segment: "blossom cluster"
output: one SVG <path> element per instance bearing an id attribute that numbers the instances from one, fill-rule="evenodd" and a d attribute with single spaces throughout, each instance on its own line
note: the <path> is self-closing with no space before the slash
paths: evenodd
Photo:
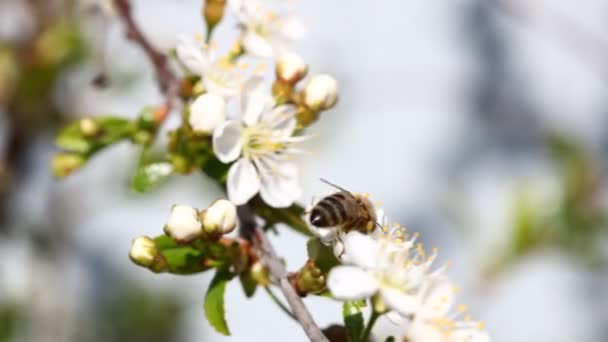
<path id="1" fill-rule="evenodd" d="M 417 243 L 418 234 L 408 234 L 404 226 L 394 223 L 389 223 L 382 210 L 377 210 L 376 215 L 383 224 L 368 234 L 363 234 L 357 231 L 343 232 L 337 227 L 321 228 L 310 225 L 311 231 L 325 243 L 332 246 L 334 252 L 343 264 L 331 269 L 327 279 L 327 287 L 334 298 L 345 301 L 352 301 L 372 299 L 374 306 L 373 310 L 379 314 L 386 314 L 387 318 L 394 323 L 404 326 L 404 338 L 411 342 L 489 342 L 490 338 L 483 328 L 483 323 L 474 320 L 466 313 L 466 305 L 458 305 L 455 312 L 451 311 L 458 288 L 452 284 L 445 274 L 445 267 L 432 267 L 438 255 L 437 248 L 428 254 L 421 243 Z"/>
<path id="2" fill-rule="evenodd" d="M 271 11 L 264 2 L 239 0 L 227 2 L 237 18 L 240 34 L 239 39 L 225 56 L 217 57 L 218 47 L 203 36 L 191 37 L 180 35 L 176 49 L 177 56 L 190 75 L 201 78 L 192 85 L 195 96 L 189 105 L 188 122 L 195 134 L 212 136 L 213 153 L 222 163 L 231 164 L 227 177 L 228 198 L 237 205 L 245 204 L 258 193 L 267 204 L 273 207 L 288 207 L 301 195 L 297 167 L 293 162 L 295 157 L 303 152 L 296 144 L 308 138 L 300 133 L 311 121 L 306 119 L 332 107 L 337 101 L 337 82 L 330 76 L 322 74 L 312 76 L 299 92 L 295 87 L 308 73 L 308 66 L 300 56 L 287 50 L 287 42 L 300 36 L 303 31 L 302 25 L 296 18 Z M 265 66 L 263 61 L 252 71 L 248 63 L 238 60 L 245 58 L 271 58 L 276 62 L 275 79 L 271 88 L 262 76 Z M 241 105 L 237 115 L 229 115 L 230 102 L 237 101 Z"/>
<path id="3" fill-rule="evenodd" d="M 343 301 L 354 310 L 344 310 L 345 328 L 352 341 L 368 341 L 376 318 L 383 315 L 404 328 L 403 339 L 412 342 L 485 342 L 490 340 L 481 323 L 472 320 L 462 305 L 452 310 L 456 288 L 445 275 L 445 268 L 434 267 L 437 250 L 427 253 L 415 235 L 409 235 L 401 225 L 389 223 L 382 210 L 377 210 L 365 195 L 352 194 L 344 189 L 324 199 L 318 210 L 306 210 L 295 202 L 301 197 L 298 168 L 293 159 L 305 152 L 299 144 L 309 138 L 307 128 L 338 101 L 338 84 L 334 78 L 325 74 L 308 75 L 309 67 L 302 57 L 289 50 L 289 42 L 303 34 L 302 24 L 291 13 L 272 9 L 274 2 L 257 0 L 206 0 L 203 12 L 207 26 L 207 34 L 179 35 L 174 53 L 184 73 L 175 78 L 183 110 L 180 125 L 168 132 L 168 143 L 161 160 L 154 160 L 150 151 L 169 110 L 165 108 L 144 109 L 136 120 L 117 117 L 97 117 L 83 119 L 67 127 L 58 135 L 57 144 L 65 150 L 52 161 L 55 175 L 64 177 L 82 166 L 95 153 L 118 141 L 129 140 L 143 148 L 133 187 L 138 192 L 149 191 L 170 175 L 203 172 L 223 188 L 228 199 L 219 199 L 203 210 L 180 204 L 172 207 L 162 235 L 153 238 L 142 236 L 134 240 L 129 255 L 134 263 L 157 273 L 190 274 L 216 270 L 205 297 L 205 313 L 210 324 L 220 333 L 229 335 L 224 306 L 224 292 L 229 281 L 239 279 L 246 295 L 250 296 L 261 286 L 289 316 L 305 320 L 301 315 L 306 309 L 298 296 L 321 295 Z M 308 260 L 295 272 L 289 273 L 265 241 L 265 230 L 275 228 L 280 223 L 308 236 Z M 224 16 L 226 9 L 237 19 L 238 38 L 224 51 L 213 40 L 212 34 Z M 312 322 L 301 322 L 309 337 L 324 341 L 320 328 Z M 372 306 L 370 321 L 365 328 L 358 304 L 369 300 Z M 280 287 L 292 309 L 287 309 L 271 290 L 273 286 Z M 264 72 L 267 62 L 274 62 L 274 76 Z M 351 321 L 349 312 L 358 310 L 359 319 Z M 238 226 L 240 234 L 231 234 Z"/>

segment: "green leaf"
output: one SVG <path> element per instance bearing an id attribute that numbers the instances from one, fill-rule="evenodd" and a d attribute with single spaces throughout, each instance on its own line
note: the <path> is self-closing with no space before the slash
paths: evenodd
<path id="1" fill-rule="evenodd" d="M 232 278 L 232 274 L 226 269 L 218 269 L 211 283 L 205 296 L 204 307 L 206 317 L 211 326 L 215 328 L 215 330 L 224 335 L 228 336 L 230 333 L 225 317 L 225 312 L 224 297 L 226 285 Z"/>
<path id="2" fill-rule="evenodd" d="M 166 181 L 173 171 L 173 164 L 166 162 L 156 162 L 140 166 L 134 176 L 132 182 L 132 187 L 136 192 L 143 193 L 147 192 L 155 188 L 159 185 Z"/>
<path id="3" fill-rule="evenodd" d="M 343 315 L 345 326 L 348 332 L 351 342 L 359 342 L 364 328 L 364 321 L 363 314 L 359 305 L 355 302 L 346 301 L 343 305 Z"/>
<path id="4" fill-rule="evenodd" d="M 311 238 L 307 243 L 307 249 L 309 258 L 314 261 L 316 265 L 322 272 L 326 273 L 335 266 L 340 264 L 340 261 L 337 259 L 332 250 L 331 247 L 325 245 L 317 238 Z"/>
<path id="5" fill-rule="evenodd" d="M 240 274 L 239 277 L 243 290 L 246 296 L 246 297 L 250 298 L 254 295 L 257 288 L 257 281 L 252 277 L 251 272 L 247 271 Z"/>
<path id="6" fill-rule="evenodd" d="M 304 208 L 296 204 L 294 204 L 287 208 L 272 208 L 265 203 L 257 196 L 252 203 L 256 214 L 265 220 L 267 227 L 273 226 L 279 223 L 285 224 L 292 229 L 308 237 L 312 236 L 307 224 L 304 220 L 303 215 L 304 217 L 305 212 Z"/>
<path id="7" fill-rule="evenodd" d="M 394 336 L 390 336 L 386 338 L 385 342 L 395 342 L 395 338 Z"/>

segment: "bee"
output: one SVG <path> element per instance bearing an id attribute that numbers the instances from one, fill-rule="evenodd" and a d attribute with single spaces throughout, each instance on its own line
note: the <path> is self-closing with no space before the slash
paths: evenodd
<path id="1" fill-rule="evenodd" d="M 320 228 L 325 228 L 338 227 L 339 230 L 345 233 L 352 231 L 358 231 L 365 234 L 370 233 L 378 225 L 376 213 L 374 206 L 365 196 L 358 194 L 354 194 L 347 190 L 322 179 L 320 180 L 340 191 L 323 198 L 313 206 L 310 212 L 309 221 L 311 225 Z"/>

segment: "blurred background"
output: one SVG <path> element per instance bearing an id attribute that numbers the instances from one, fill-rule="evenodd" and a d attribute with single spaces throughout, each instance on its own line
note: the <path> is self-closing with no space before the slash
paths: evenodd
<path id="1" fill-rule="evenodd" d="M 441 248 L 441 261 L 450 263 L 449 275 L 461 286 L 460 297 L 475 317 L 483 320 L 495 341 L 608 341 L 608 186 L 607 182 L 608 124 L 608 1 L 524 0 L 381 1 L 303 0 L 294 3 L 306 23 L 308 35 L 293 47 L 310 64 L 312 73 L 332 73 L 340 83 L 340 103 L 311 128 L 317 136 L 308 146 L 316 153 L 301 160 L 304 191 L 301 203 L 333 190 L 317 180 L 320 176 L 355 191 L 370 192 L 393 219 L 422 234 L 426 245 Z M 202 302 L 211 274 L 190 276 L 158 275 L 132 264 L 127 257 L 132 237 L 159 234 L 173 203 L 203 207 L 222 194 L 200 174 L 173 177 L 167 184 L 147 195 L 137 195 L 128 189 L 138 156 L 137 149 L 125 143 L 100 153 L 79 172 L 61 182 L 53 179 L 49 170 L 57 130 L 69 121 L 84 116 L 114 114 L 133 118 L 143 106 L 161 103 L 153 71 L 140 48 L 126 40 L 121 23 L 103 1 L 35 0 L 0 0 L 0 341 L 200 341 L 305 340 L 305 334 L 260 292 L 248 301 L 235 281 L 227 289 L 227 318 L 234 336 L 228 338 L 215 333 L 203 317 Z M 174 47 L 178 33 L 205 32 L 200 14 L 202 0 L 134 0 L 135 19 L 156 47 L 165 51 Z M 271 237 L 292 270 L 306 259 L 303 237 L 281 228 L 281 237 Z M 305 299 L 321 327 L 341 322 L 341 306 L 323 298 Z M 234 22 L 229 15 L 216 31 L 219 44 L 234 35 Z M 383 320 L 376 329 L 379 337 L 397 330 Z"/>

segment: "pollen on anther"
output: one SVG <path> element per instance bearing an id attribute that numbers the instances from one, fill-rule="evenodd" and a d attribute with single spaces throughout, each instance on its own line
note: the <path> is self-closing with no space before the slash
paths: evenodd
<path id="1" fill-rule="evenodd" d="M 464 304 L 459 304 L 457 308 L 458 311 L 462 313 L 467 311 L 467 306 Z"/>

